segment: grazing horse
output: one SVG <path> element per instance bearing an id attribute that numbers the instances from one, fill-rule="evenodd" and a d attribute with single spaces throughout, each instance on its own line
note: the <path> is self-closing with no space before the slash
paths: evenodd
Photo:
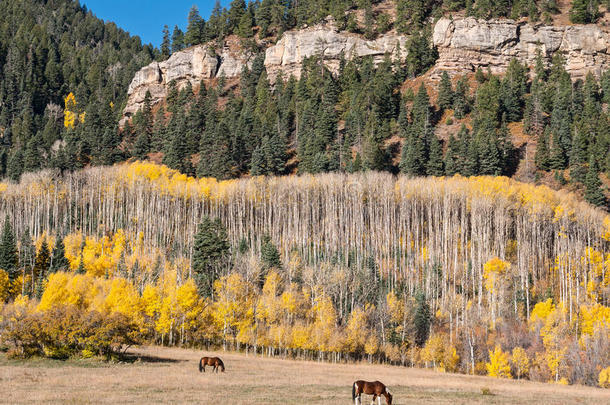
<path id="1" fill-rule="evenodd" d="M 372 405 L 374 405 L 375 399 L 377 399 L 379 405 L 381 405 L 381 395 L 385 396 L 387 405 L 392 405 L 392 396 L 391 394 L 384 384 L 378 381 L 370 382 L 359 380 L 353 383 L 352 390 L 352 398 L 354 401 L 355 405 L 362 404 L 361 396 L 363 393 L 369 395 L 373 395 Z"/>
<path id="2" fill-rule="evenodd" d="M 205 372 L 205 367 L 208 366 L 212 366 L 214 371 L 218 372 L 218 368 L 220 368 L 222 372 L 225 372 L 225 367 L 223 362 L 220 358 L 216 357 L 203 357 L 200 359 L 199 366 L 199 371 L 201 372 Z"/>

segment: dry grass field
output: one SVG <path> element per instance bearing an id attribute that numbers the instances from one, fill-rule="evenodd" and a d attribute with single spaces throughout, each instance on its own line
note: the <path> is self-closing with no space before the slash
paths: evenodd
<path id="1" fill-rule="evenodd" d="M 351 400 L 351 383 L 357 379 L 380 380 L 386 383 L 394 395 L 394 404 L 563 404 L 610 404 L 610 390 L 579 386 L 567 386 L 439 373 L 427 370 L 363 364 L 333 364 L 264 358 L 219 352 L 227 367 L 226 374 L 198 373 L 197 365 L 198 358 L 206 353 L 200 351 L 170 348 L 144 347 L 131 350 L 131 355 L 137 360 L 131 363 L 109 364 L 87 360 L 62 362 L 46 360 L 18 361 L 7 360 L 4 355 L 0 355 L 0 402 L 13 404 L 26 403 L 60 403 L 64 404 L 109 403 L 123 404 L 138 403 L 269 404 L 349 404 Z M 483 395 L 481 388 L 489 388 L 492 395 Z M 365 397 L 363 403 L 368 404 L 371 397 Z"/>

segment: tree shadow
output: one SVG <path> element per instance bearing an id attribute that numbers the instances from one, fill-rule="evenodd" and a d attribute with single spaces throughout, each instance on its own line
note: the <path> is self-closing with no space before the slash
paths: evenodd
<path id="1" fill-rule="evenodd" d="M 179 363 L 188 362 L 185 360 L 170 358 L 150 355 L 146 355 L 135 353 L 126 353 L 121 356 L 121 361 L 128 363 L 169 363 L 167 364 L 175 363 Z"/>

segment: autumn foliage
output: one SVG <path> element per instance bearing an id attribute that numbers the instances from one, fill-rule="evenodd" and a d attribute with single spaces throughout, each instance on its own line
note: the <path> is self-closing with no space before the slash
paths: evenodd
<path id="1" fill-rule="evenodd" d="M 43 355 L 53 357 L 111 355 L 136 342 L 225 348 L 269 355 L 336 361 L 362 360 L 434 368 L 438 370 L 544 381 L 606 385 L 610 355 L 610 242 L 607 216 L 569 194 L 497 177 L 410 179 L 375 173 L 351 175 L 333 174 L 284 178 L 258 178 L 224 181 L 191 178 L 162 166 L 139 162 L 108 168 L 93 168 L 61 178 L 46 174 L 28 176 L 21 184 L 0 188 L 0 209 L 24 214 L 10 217 L 19 248 L 18 278 L 0 270 L 2 344 L 16 356 Z M 210 290 L 202 296 L 192 264 L 195 233 L 204 216 L 219 220 L 230 246 L 215 272 Z M 52 252 L 63 241 L 66 267 L 54 272 L 33 270 L 45 246 Z"/>

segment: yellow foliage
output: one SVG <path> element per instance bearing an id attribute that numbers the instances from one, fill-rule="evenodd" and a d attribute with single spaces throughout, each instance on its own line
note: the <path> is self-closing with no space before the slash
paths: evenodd
<path id="1" fill-rule="evenodd" d="M 443 360 L 445 356 L 445 352 L 444 354 L 446 344 L 445 339 L 442 335 L 436 334 L 429 338 L 421 352 L 421 357 L 423 361 L 428 362 L 432 362 L 435 368 L 440 366 L 442 367 Z"/>
<path id="2" fill-rule="evenodd" d="M 603 237 L 606 241 L 610 241 L 610 215 L 608 215 L 604 218 L 603 222 L 602 239 Z"/>
<path id="3" fill-rule="evenodd" d="M 508 360 L 508 353 L 503 352 L 500 346 L 496 344 L 494 351 L 489 351 L 490 362 L 486 363 L 486 368 L 489 376 L 499 378 L 511 378 L 510 367 Z"/>
<path id="4" fill-rule="evenodd" d="M 357 352 L 363 349 L 366 339 L 367 332 L 368 314 L 361 308 L 355 308 L 350 315 L 349 318 L 346 329 L 346 339 L 347 347 L 350 352 Z"/>
<path id="5" fill-rule="evenodd" d="M 544 324 L 548 316 L 555 311 L 555 306 L 551 297 L 545 301 L 537 303 L 534 307 L 531 314 L 529 321 L 531 330 L 535 330 L 536 326 L 540 323 Z"/>
<path id="6" fill-rule="evenodd" d="M 2 303 L 6 301 L 10 295 L 11 289 L 11 285 L 8 273 L 5 271 L 0 269 L 0 303 Z"/>
<path id="7" fill-rule="evenodd" d="M 599 376 L 598 383 L 600 387 L 605 388 L 610 388 L 610 367 L 606 367 L 600 371 Z"/>
<path id="8" fill-rule="evenodd" d="M 64 100 L 65 107 L 64 108 L 64 124 L 65 128 L 72 129 L 74 128 L 76 119 L 77 111 L 77 107 L 76 100 L 74 95 L 71 91 Z"/>
<path id="9" fill-rule="evenodd" d="M 523 348 L 519 347 L 515 347 L 512 352 L 511 361 L 513 365 L 516 370 L 516 375 L 519 380 L 523 375 L 525 375 L 529 372 L 529 368 L 530 362 L 526 352 Z"/>
<path id="10" fill-rule="evenodd" d="M 107 235 L 100 239 L 87 237 L 82 253 L 85 269 L 95 276 L 112 275 L 119 261 L 126 244 L 126 238 L 123 230 L 119 229 L 110 239 Z"/>
<path id="11" fill-rule="evenodd" d="M 497 283 L 500 278 L 505 274 L 510 264 L 508 262 L 504 261 L 497 257 L 494 257 L 485 263 L 483 268 L 484 270 L 485 287 L 489 292 L 494 293 L 497 288 Z"/>
<path id="12" fill-rule="evenodd" d="M 596 329 L 606 329 L 610 330 L 610 307 L 607 307 L 598 303 L 590 305 L 580 305 L 580 314 L 579 318 L 580 328 L 582 334 L 592 335 Z"/>
<path id="13" fill-rule="evenodd" d="M 379 349 L 379 341 L 377 337 L 374 333 L 371 333 L 367 339 L 364 346 L 365 353 L 369 355 L 370 356 L 376 354 Z"/>
<path id="14" fill-rule="evenodd" d="M 394 292 L 390 291 L 386 296 L 386 302 L 388 307 L 388 311 L 390 315 L 392 321 L 398 323 L 402 323 L 404 318 L 405 312 L 405 303 L 397 298 Z"/>

